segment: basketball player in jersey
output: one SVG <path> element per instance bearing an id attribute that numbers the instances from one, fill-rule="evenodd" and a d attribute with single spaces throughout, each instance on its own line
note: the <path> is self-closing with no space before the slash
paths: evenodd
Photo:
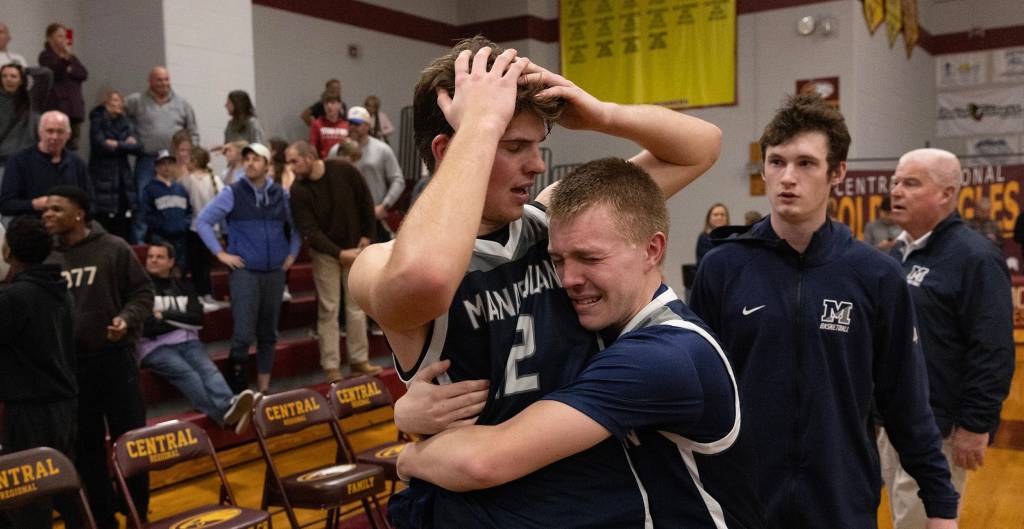
<path id="1" fill-rule="evenodd" d="M 528 195 L 537 175 L 545 170 L 539 147 L 556 118 L 566 128 L 597 131 L 634 141 L 646 149 L 631 160 L 649 172 L 667 198 L 711 167 L 720 150 L 720 131 L 709 123 L 659 107 L 618 105 L 601 102 L 566 80 L 478 36 L 462 43 L 427 67 L 415 92 L 414 106 L 416 143 L 434 177 L 409 214 L 395 242 L 367 247 L 353 267 L 350 285 L 358 302 L 383 328 L 394 351 L 398 371 L 405 380 L 442 359 L 451 362 L 447 374 L 437 378 L 441 384 L 481 379 L 490 381 L 488 400 L 477 422 L 497 425 L 547 394 L 572 382 L 598 348 L 596 336 L 581 327 L 547 254 L 546 190 L 531 204 Z M 503 486 L 466 494 L 438 491 L 432 519 L 442 527 L 626 527 L 643 525 L 643 498 L 619 443 L 607 441 Z M 564 501 L 568 489 L 579 501 Z"/>
<path id="2" fill-rule="evenodd" d="M 598 331 L 606 347 L 594 355 L 572 384 L 548 394 L 503 424 L 448 429 L 423 442 L 409 445 L 399 455 L 399 471 L 453 490 L 487 488 L 512 480 L 613 437 L 627 448 L 632 465 L 645 491 L 646 517 L 654 528 L 764 528 L 764 517 L 742 468 L 707 476 L 701 462 L 729 448 L 738 435 L 741 422 L 736 383 L 724 352 L 708 329 L 661 280 L 661 264 L 665 252 L 669 220 L 661 191 L 642 169 L 621 159 L 607 158 L 582 165 L 562 180 L 551 196 L 549 253 L 583 328 Z"/>

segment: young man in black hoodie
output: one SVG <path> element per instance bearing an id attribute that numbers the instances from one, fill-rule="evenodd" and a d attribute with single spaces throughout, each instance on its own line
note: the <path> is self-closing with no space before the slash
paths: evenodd
<path id="1" fill-rule="evenodd" d="M 3 258 L 10 263 L 13 279 L 10 285 L 0 287 L 0 400 L 6 404 L 6 416 L 0 432 L 0 452 L 9 453 L 41 446 L 53 447 L 70 456 L 74 456 L 77 384 L 74 373 L 75 352 L 73 345 L 73 304 L 59 265 L 42 263 L 52 250 L 52 239 L 39 219 L 32 216 L 22 216 L 13 221 L 2 249 Z M 0 527 L 24 529 L 51 528 L 53 505 L 51 501 L 43 501 L 0 516 Z"/>
<path id="2" fill-rule="evenodd" d="M 142 367 L 149 369 L 170 381 L 201 411 L 206 414 L 219 425 L 237 425 L 239 433 L 244 427 L 243 418 L 252 407 L 256 394 L 248 389 L 234 395 L 199 339 L 198 332 L 202 328 L 203 308 L 191 283 L 175 278 L 172 273 L 175 265 L 174 246 L 165 242 L 148 247 L 145 268 L 155 286 L 156 294 L 153 313 L 146 321 L 136 354 Z"/>
<path id="3" fill-rule="evenodd" d="M 107 464 L 104 422 L 113 440 L 127 431 L 145 425 L 145 410 L 139 383 L 138 369 L 133 354 L 136 342 L 145 321 L 152 313 L 154 293 L 151 281 L 129 245 L 122 239 L 106 233 L 95 223 L 88 223 L 89 198 L 82 189 L 72 186 L 56 186 L 47 192 L 43 221 L 48 231 L 57 237 L 58 245 L 50 260 L 64 266 L 63 273 L 75 302 L 74 342 L 77 352 L 77 376 L 80 388 L 78 418 L 77 467 L 84 483 L 99 528 L 118 527 L 113 514 L 117 508 Z M 149 499 L 148 476 L 143 475 L 128 482 L 139 513 L 146 513 Z M 75 519 L 68 526 L 79 527 Z"/>

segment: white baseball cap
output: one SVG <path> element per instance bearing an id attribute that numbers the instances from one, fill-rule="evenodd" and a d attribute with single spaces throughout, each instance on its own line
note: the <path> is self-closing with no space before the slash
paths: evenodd
<path id="1" fill-rule="evenodd" d="M 243 157 L 250 152 L 254 153 L 264 158 L 269 162 L 272 158 L 270 151 L 265 145 L 258 143 L 251 143 L 245 147 L 242 151 Z"/>
<path id="2" fill-rule="evenodd" d="M 370 119 L 370 114 L 364 107 L 356 106 L 352 106 L 348 111 L 347 117 L 348 121 L 356 124 L 369 123 Z"/>

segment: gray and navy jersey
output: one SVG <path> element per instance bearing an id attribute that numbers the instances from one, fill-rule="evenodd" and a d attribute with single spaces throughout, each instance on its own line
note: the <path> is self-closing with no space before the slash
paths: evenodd
<path id="1" fill-rule="evenodd" d="M 581 327 L 547 253 L 548 231 L 546 214 L 540 205 L 526 205 L 522 218 L 507 226 L 507 241 L 477 239 L 469 268 L 447 314 L 434 321 L 422 354 L 412 371 L 399 374 L 407 381 L 421 367 L 446 358 L 453 362 L 443 383 L 472 379 L 490 379 L 491 394 L 478 424 L 495 424 L 505 421 L 546 395 L 571 383 L 599 349 L 597 336 Z M 605 528 L 644 527 L 643 499 L 620 443 L 611 438 L 590 449 L 557 462 L 520 479 L 489 489 L 457 494 L 437 488 L 432 514 L 436 527 L 515 528 Z"/>
<path id="2" fill-rule="evenodd" d="M 568 404 L 603 426 L 625 447 L 643 493 L 647 520 L 645 528 L 705 528 L 712 529 L 764 527 L 764 523 L 753 488 L 739 471 L 710 476 L 702 463 L 731 447 L 739 434 L 741 421 L 737 384 L 728 360 L 716 338 L 667 286 L 661 285 L 654 299 L 627 324 L 618 336 L 608 336 L 611 345 L 596 354 L 573 384 L 544 398 Z"/>

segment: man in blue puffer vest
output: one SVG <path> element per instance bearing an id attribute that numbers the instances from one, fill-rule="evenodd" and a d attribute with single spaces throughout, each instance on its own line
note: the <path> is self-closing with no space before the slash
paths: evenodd
<path id="1" fill-rule="evenodd" d="M 290 209 L 288 193 L 268 176 L 271 153 L 265 145 L 253 143 L 244 149 L 245 176 L 221 191 L 200 213 L 196 225 L 198 233 L 211 252 L 230 269 L 229 284 L 234 329 L 226 379 L 235 394 L 246 389 L 245 367 L 249 348 L 255 339 L 257 345 L 257 385 L 260 392 L 266 391 L 269 385 L 277 338 L 277 326 L 285 280 L 285 272 L 294 262 L 299 250 L 301 239 L 295 228 Z M 226 219 L 230 235 L 228 249 L 224 250 L 212 227 Z"/>
<path id="2" fill-rule="evenodd" d="M 902 463 L 919 484 L 928 519 L 927 529 L 956 528 L 958 496 L 950 481 L 950 470 L 940 450 L 941 439 L 928 403 L 928 379 L 916 329 L 912 300 L 899 265 L 891 258 L 852 237 L 849 228 L 826 217 L 831 187 L 843 181 L 850 138 L 843 116 L 815 96 L 791 97 L 766 127 L 760 140 L 764 175 L 771 214 L 736 237 L 715 240 L 718 245 L 701 261 L 691 302 L 692 309 L 716 332 L 738 376 L 744 426 L 733 450 L 718 457 L 754 452 L 751 476 L 771 526 L 783 529 L 868 529 L 876 527 L 881 485 L 878 453 L 875 445 L 873 407 L 881 416 Z"/>

